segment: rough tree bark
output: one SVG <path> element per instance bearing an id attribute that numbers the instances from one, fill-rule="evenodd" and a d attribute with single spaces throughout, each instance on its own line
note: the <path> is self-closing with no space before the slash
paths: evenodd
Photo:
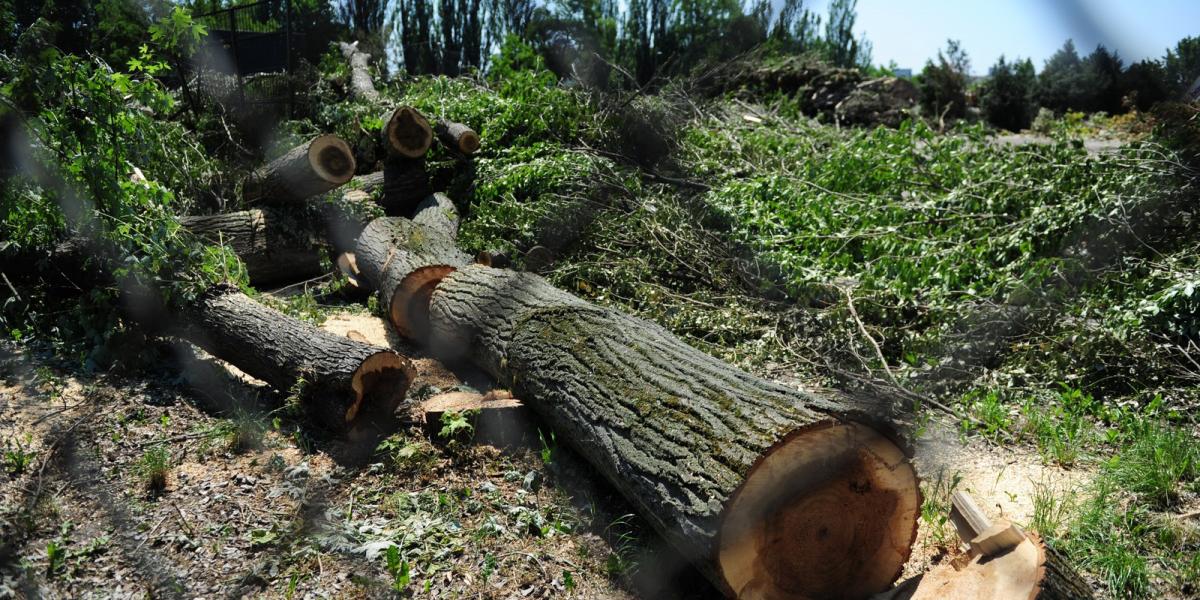
<path id="1" fill-rule="evenodd" d="M 291 211 L 274 208 L 264 208 L 211 215 L 179 217 L 179 222 L 186 229 L 211 244 L 225 243 L 244 262 L 252 284 L 258 286 L 298 281 L 323 273 L 321 242 L 326 230 L 324 222 L 311 212 L 304 209 Z"/>
<path id="2" fill-rule="evenodd" d="M 216 286 L 192 303 L 182 335 L 211 354 L 280 390 L 293 390 L 299 382 L 303 402 L 315 421 L 337 430 L 355 430 L 375 417 L 390 415 L 403 399 L 415 372 L 407 359 L 390 350 L 351 340 L 317 328 L 260 304 L 230 286 Z"/>
<path id="3" fill-rule="evenodd" d="M 448 148 L 466 156 L 472 156 L 480 147 L 480 137 L 474 130 L 464 124 L 439 120 L 434 126 L 434 130 L 440 142 Z"/>
<path id="4" fill-rule="evenodd" d="M 384 145 L 391 155 L 409 158 L 418 158 L 425 155 L 432 143 L 433 137 L 433 130 L 426 118 L 417 110 L 409 106 L 400 106 L 386 114 L 383 119 L 385 124 L 382 133 Z"/>
<path id="5" fill-rule="evenodd" d="M 353 188 L 370 194 L 382 188 L 384 181 L 384 174 L 382 170 L 377 172 L 356 176 L 351 181 L 349 185 Z"/>
<path id="6" fill-rule="evenodd" d="M 435 353 L 449 359 L 464 355 L 509 387 L 583 455 L 667 538 L 727 593 L 747 597 L 862 597 L 886 589 L 900 574 L 914 538 L 921 498 L 914 470 L 900 447 L 874 427 L 876 417 L 862 412 L 854 402 L 831 392 L 803 392 L 759 379 L 691 347 L 655 324 L 578 300 L 535 275 L 472 265 L 456 269 L 437 283 L 429 301 L 429 344 Z"/>
<path id="7" fill-rule="evenodd" d="M 460 219 L 459 213 L 453 202 L 445 193 L 435 192 L 426 198 L 416 206 L 411 220 L 415 223 L 441 230 L 453 239 L 457 236 L 458 227 Z"/>
<path id="8" fill-rule="evenodd" d="M 326 192 L 348 182 L 353 176 L 356 167 L 354 157 L 348 145 L 335 135 L 325 134 L 296 147 L 257 171 L 247 180 L 243 188 L 243 199 L 247 201 L 298 201 Z"/>
<path id="9" fill-rule="evenodd" d="M 471 262 L 471 258 L 454 245 L 449 220 L 436 227 L 436 220 L 429 219 L 423 225 L 400 217 L 384 217 L 373 221 L 362 231 L 354 253 L 360 283 L 378 292 L 380 300 L 394 326 L 405 336 L 420 339 L 428 328 L 426 310 L 433 285 L 446 274 Z M 445 211 L 432 207 L 434 215 L 444 215 Z"/>
<path id="10" fill-rule="evenodd" d="M 369 69 L 370 55 L 359 51 L 357 47 L 358 41 L 353 43 L 339 42 L 339 46 L 344 58 L 348 61 L 351 68 L 351 94 L 353 98 L 371 101 L 379 101 L 379 95 L 373 84 Z"/>

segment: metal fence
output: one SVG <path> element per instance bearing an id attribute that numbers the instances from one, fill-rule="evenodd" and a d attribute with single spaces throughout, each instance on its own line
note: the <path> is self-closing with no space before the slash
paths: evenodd
<path id="1" fill-rule="evenodd" d="M 198 15 L 194 18 L 206 27 L 208 33 L 192 60 L 193 80 L 205 96 L 242 110 L 249 109 L 277 110 L 284 114 L 290 114 L 295 99 L 291 76 L 293 39 L 291 28 L 292 7 L 291 0 L 260 0 Z"/>

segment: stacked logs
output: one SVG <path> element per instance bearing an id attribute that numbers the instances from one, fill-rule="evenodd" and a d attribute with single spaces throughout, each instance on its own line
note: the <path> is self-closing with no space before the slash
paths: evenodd
<path id="1" fill-rule="evenodd" d="M 401 106 L 389 112 L 381 138 L 390 155 L 381 172 L 354 176 L 358 166 L 349 145 L 333 134 L 319 135 L 295 147 L 253 172 L 241 186 L 245 209 L 222 214 L 181 216 L 180 224 L 193 235 L 211 243 L 223 245 L 236 253 L 245 265 L 252 284 L 260 286 L 297 282 L 327 273 L 325 257 L 332 257 L 338 268 L 352 277 L 358 276 L 353 250 L 375 205 L 386 213 L 425 214 L 425 219 L 457 223 L 457 210 L 447 195 L 431 193 L 423 159 L 435 139 L 434 127 L 413 107 Z M 396 352 L 330 334 L 272 309 L 232 288 L 218 285 L 192 302 L 174 333 L 283 392 L 298 393 L 316 423 L 352 435 L 382 415 L 389 415 L 402 401 L 414 373 L 410 361 Z M 343 48 L 354 69 L 353 95 L 366 100 L 377 98 L 365 67 L 366 57 L 349 44 Z M 455 144 L 449 151 L 462 154 L 463 148 L 478 149 L 478 136 L 463 125 L 438 123 L 439 130 L 450 131 Z M 338 197 L 327 194 L 348 183 L 351 188 Z M 416 284 L 411 293 L 419 295 L 432 291 Z"/>

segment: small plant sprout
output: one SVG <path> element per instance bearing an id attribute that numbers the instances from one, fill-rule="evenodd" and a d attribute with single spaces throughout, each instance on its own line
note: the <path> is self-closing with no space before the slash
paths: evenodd
<path id="1" fill-rule="evenodd" d="M 142 479 L 145 486 L 151 493 L 156 495 L 165 491 L 171 468 L 171 454 L 163 445 L 155 445 L 143 454 L 137 465 L 137 471 Z"/>

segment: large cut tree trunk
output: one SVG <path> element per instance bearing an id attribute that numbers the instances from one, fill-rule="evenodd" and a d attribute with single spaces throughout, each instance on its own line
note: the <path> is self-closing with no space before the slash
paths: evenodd
<path id="1" fill-rule="evenodd" d="M 450 219 L 440 222 L 431 218 L 422 224 L 398 217 L 387 217 L 374 220 L 362 231 L 354 254 L 360 282 L 377 291 L 381 302 L 394 326 L 404 335 L 421 340 L 428 328 L 427 308 L 429 295 L 437 282 L 448 273 L 471 262 L 471 257 L 457 248 L 450 233 L 457 225 L 456 213 L 452 225 Z M 435 203 L 429 210 L 436 216 L 448 214 Z"/>
<path id="2" fill-rule="evenodd" d="M 509 387 L 570 443 L 670 541 L 727 593 L 750 598 L 860 598 L 886 589 L 902 570 L 915 535 L 921 498 L 914 470 L 899 445 L 874 426 L 876 419 L 850 400 L 832 392 L 802 392 L 754 377 L 691 347 L 657 325 L 590 304 L 556 288 L 538 276 L 473 265 L 454 255 L 449 235 L 398 219 L 372 221 L 359 244 L 361 268 L 365 240 L 381 238 L 370 246 L 389 249 L 370 262 L 387 263 L 388 279 L 418 278 L 425 295 L 409 294 L 400 316 L 408 321 L 400 330 L 428 343 L 435 353 L 447 358 L 466 357 Z"/>
<path id="3" fill-rule="evenodd" d="M 389 350 L 359 342 L 322 330 L 267 307 L 230 287 L 217 286 L 196 300 L 186 318 L 185 337 L 210 353 L 280 390 L 298 390 L 315 421 L 337 430 L 354 430 L 376 417 L 390 415 L 403 399 L 415 372 L 408 360 Z"/>
<path id="4" fill-rule="evenodd" d="M 480 137 L 474 130 L 464 124 L 446 121 L 439 121 L 433 126 L 439 140 L 444 146 L 465 156 L 472 156 L 480 148 Z"/>
<path id="5" fill-rule="evenodd" d="M 323 273 L 321 241 L 325 233 L 325 225 L 310 212 L 304 209 L 289 211 L 273 208 L 265 208 L 211 215 L 179 217 L 179 221 L 184 228 L 211 244 L 224 243 L 242 260 L 253 285 L 260 286 L 299 281 Z"/>
<path id="6" fill-rule="evenodd" d="M 348 182 L 353 176 L 356 167 L 354 157 L 348 145 L 335 135 L 325 134 L 292 149 L 253 174 L 244 185 L 243 198 L 247 201 L 292 201 L 303 200 L 328 191 Z"/>
<path id="7" fill-rule="evenodd" d="M 339 47 L 344 57 L 348 62 L 351 68 L 351 94 L 353 98 L 371 101 L 379 100 L 379 95 L 373 84 L 369 69 L 370 55 L 359 51 L 357 47 L 357 42 L 351 43 L 339 42 Z"/>
<path id="8" fill-rule="evenodd" d="M 385 114 L 382 133 L 384 145 L 391 155 L 409 158 L 418 158 L 425 155 L 432 143 L 433 137 L 433 130 L 426 118 L 417 110 L 409 106 L 401 106 Z"/>
<path id="9" fill-rule="evenodd" d="M 511 389 L 568 441 L 660 531 L 728 593 L 757 598 L 863 597 L 887 588 L 901 572 L 915 535 L 920 496 L 915 473 L 900 446 L 868 424 L 873 420 L 834 393 L 802 392 L 754 377 L 685 344 L 658 325 L 588 303 L 554 287 L 538 276 L 473 265 L 456 269 L 435 286 L 429 305 L 430 342 L 435 352 L 448 357 L 465 354 Z"/>

